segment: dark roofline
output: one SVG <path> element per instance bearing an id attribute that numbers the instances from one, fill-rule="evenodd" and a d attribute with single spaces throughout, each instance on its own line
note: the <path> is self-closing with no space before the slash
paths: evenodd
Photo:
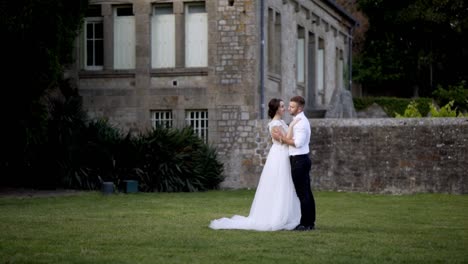
<path id="1" fill-rule="evenodd" d="M 336 4 L 336 0 L 324 0 L 324 2 L 339 12 L 340 14 L 345 16 L 346 18 L 354 23 L 354 26 L 359 26 L 359 21 L 358 21 L 346 10 L 340 5 L 337 2 Z"/>

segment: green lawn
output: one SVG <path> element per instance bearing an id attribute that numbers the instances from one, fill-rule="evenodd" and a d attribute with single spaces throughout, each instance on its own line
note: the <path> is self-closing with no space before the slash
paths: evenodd
<path id="1" fill-rule="evenodd" d="M 264 232 L 233 230 L 212 230 L 207 227 L 211 219 L 238 214 L 247 216 L 254 193 L 252 190 L 214 191 L 195 193 L 149 193 L 102 195 L 98 192 L 87 192 L 71 196 L 32 198 L 28 197 L 0 198 L 0 263 L 468 263 L 468 195 L 424 194 L 395 196 L 352 193 L 316 192 L 317 214 L 317 230 L 309 232 L 284 231 Z"/>

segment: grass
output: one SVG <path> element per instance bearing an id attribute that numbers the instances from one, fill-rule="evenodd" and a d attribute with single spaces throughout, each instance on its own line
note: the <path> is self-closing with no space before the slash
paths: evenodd
<path id="1" fill-rule="evenodd" d="M 208 228 L 209 220 L 235 214 L 247 215 L 254 195 L 253 190 L 215 191 L 193 193 L 148 193 L 104 195 L 98 192 L 87 192 L 72 196 L 56 197 L 16 197 L 0 198 L 0 263 L 7 263 L 468 263 L 468 195 L 424 194 L 396 196 L 353 193 L 316 192 L 317 214 L 317 230 L 309 232 L 279 231 L 275 232 L 263 232 L 239 230 L 212 230 Z"/>

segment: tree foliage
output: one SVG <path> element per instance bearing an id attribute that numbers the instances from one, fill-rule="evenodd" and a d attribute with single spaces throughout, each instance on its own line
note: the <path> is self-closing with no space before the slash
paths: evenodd
<path id="1" fill-rule="evenodd" d="M 82 105 L 82 101 L 77 89 L 64 77 L 64 70 L 73 60 L 74 43 L 79 32 L 88 5 L 87 0 L 20 0 L 1 2 L 0 16 L 6 69 L 2 81 L 10 85 L 3 89 L 1 108 L 6 126 L 0 134 L 1 145 L 0 152 L 0 185 L 33 188 L 57 188 L 98 189 L 103 181 L 111 181 L 118 184 L 127 179 L 135 179 L 139 181 L 141 191 L 198 191 L 216 188 L 223 179 L 223 165 L 218 162 L 215 149 L 207 145 L 189 128 L 181 130 L 155 130 L 150 134 L 135 138 L 128 134 L 124 136 L 106 121 L 89 121 Z"/>
<path id="2" fill-rule="evenodd" d="M 419 91 L 420 95 L 428 96 L 439 85 L 446 86 L 456 84 L 468 79 L 468 71 L 466 67 L 460 67 L 468 58 L 468 37 L 466 33 L 468 29 L 468 3 L 464 0 L 414 0 L 402 1 L 380 0 L 358 0 L 359 7 L 367 16 L 369 20 L 369 27 L 362 52 L 355 57 L 354 74 L 355 80 L 369 87 L 404 87 L 410 94 L 414 91 Z"/>
<path id="3" fill-rule="evenodd" d="M 368 19 L 362 11 L 358 9 L 358 3 L 357 5 L 358 0 L 337 0 L 338 4 L 344 8 L 358 23 L 353 29 L 353 54 L 357 54 L 361 52 L 365 41 L 365 33 L 367 32 L 369 25 Z"/>
<path id="4" fill-rule="evenodd" d="M 20 174 L 22 169 L 30 167 L 31 160 L 38 160 L 30 156 L 39 155 L 36 149 L 47 140 L 48 105 L 44 99 L 47 94 L 56 92 L 63 83 L 63 67 L 68 63 L 72 62 L 73 43 L 80 28 L 83 15 L 87 7 L 87 0 L 75 0 L 71 1 L 55 0 L 16 0 L 14 1 L 2 1 L 0 12 L 0 25 L 3 41 L 1 42 L 3 52 L 2 61 L 5 67 L 2 73 L 3 88 L 0 109 L 4 116 L 3 123 L 7 128 L 1 130 L 0 138 L 2 147 L 0 151 L 1 162 L 0 167 L 12 174 Z"/>

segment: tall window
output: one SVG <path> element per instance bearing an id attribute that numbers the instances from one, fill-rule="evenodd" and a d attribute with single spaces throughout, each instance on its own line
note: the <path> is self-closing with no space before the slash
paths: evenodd
<path id="1" fill-rule="evenodd" d="M 123 5 L 121 6 L 115 6 L 114 9 L 114 69 L 135 69 L 135 19 L 133 14 L 132 5 Z"/>
<path id="2" fill-rule="evenodd" d="M 307 91 L 306 95 L 307 99 L 307 104 L 313 108 L 316 106 L 316 63 L 316 47 L 315 34 L 311 32 L 308 33 L 307 62 L 307 82 L 306 80 L 307 86 Z"/>
<path id="3" fill-rule="evenodd" d="M 175 17 L 172 4 L 168 4 L 166 5 L 155 5 L 153 9 L 153 15 L 151 19 L 152 27 L 151 41 L 152 53 L 152 68 L 164 68 L 175 67 L 176 46 L 175 39 Z"/>
<path id="4" fill-rule="evenodd" d="M 161 127 L 164 128 L 170 128 L 173 126 L 173 122 L 172 111 L 170 110 L 152 110 L 150 113 L 151 119 L 151 123 L 153 128 Z"/>
<path id="5" fill-rule="evenodd" d="M 323 39 L 319 39 L 318 43 L 317 58 L 317 91 L 320 97 L 320 103 L 323 104 L 325 103 L 325 44 Z"/>
<path id="6" fill-rule="evenodd" d="M 186 113 L 186 124 L 192 127 L 195 133 L 206 142 L 207 142 L 208 138 L 208 111 L 206 110 L 187 110 Z"/>
<path id="7" fill-rule="evenodd" d="M 297 74 L 297 82 L 300 83 L 305 83 L 305 31 L 303 27 L 299 26 L 298 25 L 297 32 L 297 47 L 296 45 L 297 51 L 297 60 L 296 58 L 297 64 L 296 62 L 297 68 L 296 70 Z"/>
<path id="8" fill-rule="evenodd" d="M 268 70 L 273 73 L 280 74 L 281 72 L 281 18 L 280 14 L 269 7 L 268 12 L 268 18 L 267 41 L 267 45 L 268 66 Z"/>
<path id="9" fill-rule="evenodd" d="M 206 8 L 204 3 L 190 3 L 185 6 L 185 61 L 186 67 L 206 67 L 208 64 L 208 25 Z"/>
<path id="10" fill-rule="evenodd" d="M 345 89 L 344 84 L 343 77 L 344 79 L 344 68 L 343 51 L 340 49 L 336 48 L 336 67 L 335 74 L 336 72 L 335 79 L 336 87 L 339 89 Z"/>
<path id="11" fill-rule="evenodd" d="M 88 70 L 99 70 L 103 69 L 104 54 L 103 51 L 103 19 L 101 15 L 101 5 L 90 5 L 87 11 L 86 18 L 85 17 L 84 38 L 84 68 Z"/>

